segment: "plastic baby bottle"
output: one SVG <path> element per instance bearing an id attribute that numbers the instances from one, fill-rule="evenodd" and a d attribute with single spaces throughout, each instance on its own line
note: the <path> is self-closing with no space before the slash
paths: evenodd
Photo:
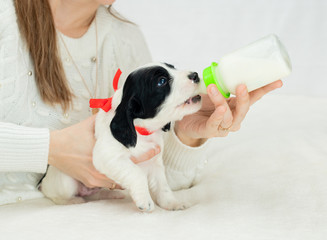
<path id="1" fill-rule="evenodd" d="M 235 51 L 223 56 L 219 62 L 219 64 L 214 62 L 203 71 L 203 81 L 201 81 L 201 92 L 206 94 L 206 87 L 210 84 L 214 83 L 225 98 L 229 98 L 230 94 L 235 94 L 236 88 L 239 84 L 245 84 L 249 92 L 289 75 L 292 69 L 290 60 L 285 48 L 276 35 L 271 34 L 248 45 Z"/>

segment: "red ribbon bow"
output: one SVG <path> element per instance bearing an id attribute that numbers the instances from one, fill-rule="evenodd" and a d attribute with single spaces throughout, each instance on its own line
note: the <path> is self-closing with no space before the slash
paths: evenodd
<path id="1" fill-rule="evenodd" d="M 89 104 L 90 104 L 90 108 L 100 108 L 106 112 L 108 112 L 112 107 L 112 97 L 105 99 L 90 99 Z M 114 77 L 113 82 L 113 88 L 115 92 L 118 88 L 118 82 L 120 77 L 122 73 L 120 69 L 118 69 Z"/>
<path id="2" fill-rule="evenodd" d="M 91 109 L 92 108 L 100 108 L 106 112 L 108 112 L 112 107 L 112 97 L 104 99 L 90 99 L 89 104 Z M 118 82 L 120 77 L 122 73 L 120 69 L 118 69 L 114 77 L 113 82 L 113 88 L 115 92 L 118 88 Z M 137 132 L 141 135 L 149 135 L 153 133 L 149 131 L 145 128 L 140 127 L 136 126 L 135 128 Z"/>

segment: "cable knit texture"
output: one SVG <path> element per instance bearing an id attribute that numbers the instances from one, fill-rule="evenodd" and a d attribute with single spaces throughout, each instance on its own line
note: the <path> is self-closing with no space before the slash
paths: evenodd
<path id="1" fill-rule="evenodd" d="M 64 128 L 76 123 L 92 115 L 88 105 L 90 96 L 83 83 L 59 37 L 58 38 L 59 49 L 68 81 L 76 97 L 73 101 L 73 108 L 67 112 L 63 112 L 60 106 L 51 107 L 43 102 L 39 94 L 35 83 L 33 63 L 21 37 L 17 26 L 15 10 L 12 0 L 1 0 L 0 5 L 0 138 L 0 204 L 8 203 L 43 196 L 36 188 L 37 183 L 42 175 L 36 173 L 44 173 L 46 169 L 49 146 L 49 131 Z M 89 89 L 93 93 L 96 80 L 96 65 L 92 60 L 98 51 L 98 79 L 97 98 L 105 98 L 111 96 L 113 92 L 112 85 L 112 80 L 117 69 L 121 69 L 123 73 L 120 79 L 119 88 L 130 71 L 139 66 L 151 61 L 149 52 L 142 34 L 136 25 L 131 24 L 118 20 L 108 13 L 106 8 L 102 6 L 97 10 L 96 20 L 98 31 L 98 50 L 96 46 L 95 22 L 93 22 L 86 33 L 80 38 L 76 39 L 63 36 L 65 42 Z M 169 182 L 173 182 L 174 175 L 184 175 L 183 185 L 173 187 L 175 189 L 190 186 L 194 180 L 198 168 L 202 163 L 201 156 L 202 148 L 190 148 L 182 144 L 173 133 L 169 133 L 164 153 Z"/>
<path id="2" fill-rule="evenodd" d="M 163 153 L 164 164 L 166 167 L 165 169 L 168 182 L 170 186 L 173 190 L 178 190 L 183 188 L 187 188 L 191 187 L 201 174 L 202 170 L 207 163 L 206 148 L 208 141 L 202 145 L 198 147 L 190 147 L 183 144 L 178 138 L 175 134 L 173 130 L 168 133 L 164 133 L 165 145 L 165 149 Z M 174 128 L 172 124 L 172 129 Z"/>

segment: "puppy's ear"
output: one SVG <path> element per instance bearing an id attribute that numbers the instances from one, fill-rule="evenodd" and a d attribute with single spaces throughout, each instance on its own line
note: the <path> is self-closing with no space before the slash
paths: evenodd
<path id="1" fill-rule="evenodd" d="M 134 119 L 136 118 L 140 118 L 144 117 L 145 112 L 144 107 L 142 103 L 138 98 L 134 96 L 134 97 L 131 98 L 129 102 L 128 107 L 129 108 L 131 113 L 132 113 Z"/>
<path id="2" fill-rule="evenodd" d="M 134 97 L 132 97 L 127 100 L 123 98 L 121 102 L 116 109 L 116 113 L 110 124 L 110 128 L 112 133 L 116 140 L 117 140 L 127 148 L 131 147 L 135 147 L 137 142 L 137 136 L 133 120 L 141 115 L 144 111 L 142 106 L 138 100 Z"/>
<path id="3" fill-rule="evenodd" d="M 171 122 L 167 123 L 162 129 L 162 131 L 166 132 L 170 130 L 171 128 Z"/>

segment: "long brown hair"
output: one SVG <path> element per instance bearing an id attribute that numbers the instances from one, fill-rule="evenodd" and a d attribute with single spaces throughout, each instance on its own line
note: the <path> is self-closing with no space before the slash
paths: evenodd
<path id="1" fill-rule="evenodd" d="M 36 84 L 38 88 L 41 97 L 43 101 L 51 105 L 60 104 L 64 111 L 70 107 L 73 95 L 67 81 L 57 47 L 57 37 L 52 14 L 48 0 L 15 0 L 15 6 L 19 29 L 25 41 L 34 64 Z"/>
<path id="2" fill-rule="evenodd" d="M 51 9 L 48 0 L 15 0 L 15 6 L 19 29 L 25 41 L 32 59 L 34 63 L 36 84 L 38 88 L 41 97 L 43 101 L 51 105 L 60 104 L 63 110 L 66 111 L 71 105 L 73 94 L 70 88 L 67 80 L 65 74 L 59 54 L 57 44 L 57 36 Z M 116 18 L 122 21 L 129 23 L 134 24 L 123 17 L 115 11 L 113 11 L 111 4 L 108 8 L 108 12 Z"/>

